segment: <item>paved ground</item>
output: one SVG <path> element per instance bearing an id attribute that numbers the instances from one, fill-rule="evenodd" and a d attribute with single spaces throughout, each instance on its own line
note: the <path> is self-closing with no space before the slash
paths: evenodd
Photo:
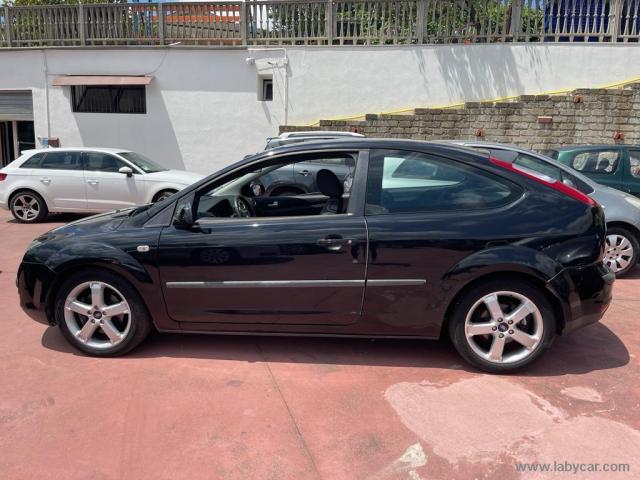
<path id="1" fill-rule="evenodd" d="M 637 355 L 640 349 L 640 268 L 633 277 L 615 283 L 615 302 L 602 322 L 559 340 L 545 358 L 521 376 L 490 376 L 471 371 L 444 342 L 386 341 L 155 335 L 128 357 L 114 359 L 93 359 L 73 352 L 57 330 L 32 322 L 20 311 L 14 282 L 16 267 L 29 240 L 57 223 L 29 226 L 14 224 L 3 211 L 0 215 L 0 329 L 0 478 L 5 479 L 282 479 L 382 479 L 562 478 L 561 474 L 550 476 L 517 473 L 514 462 L 630 463 L 631 473 L 567 474 L 569 478 L 640 478 L 640 381 Z"/>

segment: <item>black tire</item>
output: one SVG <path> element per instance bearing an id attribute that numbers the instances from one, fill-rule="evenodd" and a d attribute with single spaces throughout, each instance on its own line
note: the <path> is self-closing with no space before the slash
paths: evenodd
<path id="1" fill-rule="evenodd" d="M 12 195 L 10 203 L 10 210 L 15 220 L 21 223 L 37 223 L 43 221 L 48 215 L 48 208 L 43 198 L 35 192 L 30 190 L 21 190 Z M 33 214 L 32 216 L 25 212 L 24 208 L 27 203 L 33 202 L 28 211 Z"/>
<path id="2" fill-rule="evenodd" d="M 92 356 L 109 357 L 123 355 L 139 345 L 147 336 L 153 328 L 152 320 L 142 299 L 133 286 L 119 275 L 103 270 L 90 270 L 73 274 L 61 284 L 55 299 L 54 310 L 55 321 L 62 333 L 72 346 L 79 350 Z M 117 345 L 106 348 L 95 348 L 82 342 L 72 332 L 66 322 L 64 309 L 67 296 L 78 286 L 88 282 L 101 282 L 115 288 L 124 298 L 129 306 L 128 320 L 130 327 L 126 336 Z M 96 329 L 99 335 L 100 330 Z"/>
<path id="3" fill-rule="evenodd" d="M 632 254 L 628 264 L 625 268 L 617 269 L 618 264 L 615 259 L 607 254 L 607 251 L 611 246 L 607 243 L 605 254 L 605 264 L 612 268 L 617 278 L 619 278 L 627 274 L 634 269 L 638 262 L 640 254 L 640 244 L 638 239 L 635 234 L 622 227 L 613 226 L 613 227 L 607 228 L 607 239 L 609 239 L 613 236 L 624 237 L 630 243 L 632 250 Z"/>
<path id="4" fill-rule="evenodd" d="M 451 340 L 459 354 L 470 364 L 481 370 L 492 373 L 511 373 L 519 370 L 529 365 L 539 358 L 542 354 L 552 343 L 555 337 L 557 320 L 552 306 L 545 294 L 540 288 L 527 282 L 515 279 L 491 280 L 473 286 L 464 292 L 454 307 L 448 323 L 448 330 Z M 540 323 L 542 327 L 539 343 L 529 351 L 524 358 L 512 362 L 498 363 L 487 359 L 479 355 L 472 347 L 465 333 L 465 321 L 474 306 L 486 296 L 496 292 L 513 292 L 529 299 L 537 308 L 541 317 Z M 526 322 L 530 322 L 529 328 L 535 327 L 535 319 L 530 315 L 523 320 L 523 326 L 527 327 Z M 509 336 L 506 341 L 513 344 L 514 350 L 523 347 Z M 488 342 L 495 335 L 499 335 L 500 329 L 494 333 L 479 338 Z M 501 323 L 505 323 L 506 330 L 503 335 L 512 334 L 514 326 L 506 327 L 505 320 L 500 319 Z"/>
<path id="5" fill-rule="evenodd" d="M 153 203 L 155 203 L 159 201 L 164 200 L 172 195 L 173 195 L 178 192 L 177 191 L 172 189 L 166 189 L 158 192 L 153 198 Z"/>

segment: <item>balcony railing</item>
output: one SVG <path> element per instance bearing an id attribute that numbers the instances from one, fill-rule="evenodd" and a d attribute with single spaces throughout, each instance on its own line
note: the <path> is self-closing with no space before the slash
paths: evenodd
<path id="1" fill-rule="evenodd" d="M 46 6 L 0 7 L 0 47 L 83 46 L 114 45 L 167 45 L 171 44 L 220 46 L 253 45 L 356 45 L 521 42 L 638 42 L 640 38 L 640 0 L 278 0 L 249 0 L 245 2 L 150 3 L 140 4 L 85 4 Z"/>

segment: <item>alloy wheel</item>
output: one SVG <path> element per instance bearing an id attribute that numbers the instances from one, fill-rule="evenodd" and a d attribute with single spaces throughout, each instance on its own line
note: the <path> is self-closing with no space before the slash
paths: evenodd
<path id="1" fill-rule="evenodd" d="M 108 349 L 120 344 L 126 339 L 131 329 L 131 310 L 125 297 L 114 287 L 104 282 L 98 281 L 82 282 L 71 290 L 65 299 L 64 310 L 64 317 L 66 325 L 71 333 L 80 343 L 96 349 Z"/>
<path id="2" fill-rule="evenodd" d="M 13 202 L 13 211 L 18 218 L 27 222 L 33 221 L 40 213 L 40 205 L 37 199 L 32 195 L 24 193 L 17 196 Z"/>
<path id="3" fill-rule="evenodd" d="M 175 192 L 166 191 L 164 192 L 158 196 L 156 202 L 164 201 L 165 200 L 172 196 L 174 193 Z"/>
<path id="4" fill-rule="evenodd" d="M 628 267 L 633 258 L 634 254 L 633 246 L 629 239 L 622 235 L 618 234 L 611 234 L 606 236 L 604 263 L 615 273 L 620 272 Z"/>
<path id="5" fill-rule="evenodd" d="M 467 342 L 475 354 L 487 361 L 498 364 L 507 364 L 521 361 L 531 355 L 541 343 L 544 329 L 542 316 L 537 306 L 527 297 L 519 293 L 508 291 L 498 291 L 482 296 L 470 309 L 465 320 L 464 331 Z"/>

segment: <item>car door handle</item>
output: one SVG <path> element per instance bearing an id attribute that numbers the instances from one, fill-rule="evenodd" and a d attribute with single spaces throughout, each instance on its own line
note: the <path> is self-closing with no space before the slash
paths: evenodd
<path id="1" fill-rule="evenodd" d="M 99 184 L 99 181 L 94 179 L 91 179 L 87 180 L 87 183 L 91 185 L 95 185 Z"/>
<path id="2" fill-rule="evenodd" d="M 317 243 L 319 245 L 335 251 L 340 250 L 343 246 L 348 245 L 352 245 L 353 239 L 348 238 L 336 237 L 327 237 L 318 240 Z"/>
<path id="3" fill-rule="evenodd" d="M 278 201 L 274 201 L 265 205 L 268 207 L 278 207 L 279 204 Z"/>
<path id="4" fill-rule="evenodd" d="M 300 171 L 297 171 L 297 173 L 301 175 L 306 176 L 310 175 L 311 172 L 308 170 L 304 170 Z"/>
<path id="5" fill-rule="evenodd" d="M 40 181 L 45 184 L 49 184 L 51 181 L 51 179 L 47 177 L 42 177 L 41 176 Z"/>

